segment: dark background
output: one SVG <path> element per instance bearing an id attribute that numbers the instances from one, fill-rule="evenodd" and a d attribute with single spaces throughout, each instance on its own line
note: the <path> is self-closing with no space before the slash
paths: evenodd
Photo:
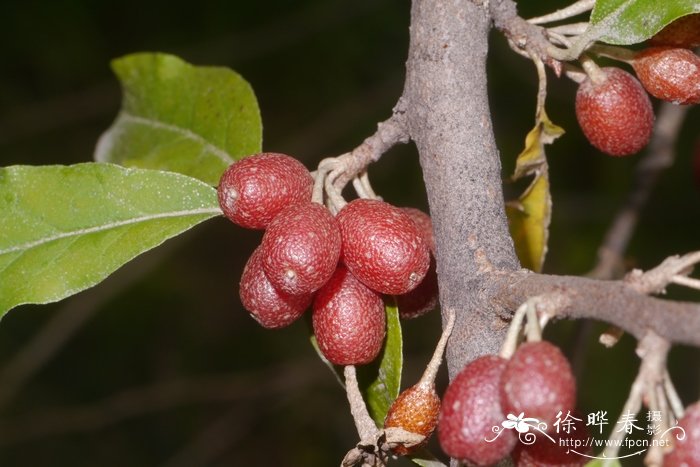
<path id="1" fill-rule="evenodd" d="M 4 318 L 0 326 L 0 465 L 5 466 L 312 466 L 336 465 L 357 439 L 342 390 L 311 349 L 304 322 L 277 332 L 262 330 L 240 307 L 236 287 L 245 260 L 260 239 L 260 233 L 242 230 L 223 219 L 215 219 L 133 261 L 97 287 L 56 304 L 18 307 Z M 97 137 L 108 127 L 119 109 L 120 90 L 108 67 L 110 59 L 135 51 L 172 52 L 195 64 L 231 66 L 255 87 L 264 124 L 264 149 L 290 153 L 312 168 L 321 158 L 345 152 L 360 143 L 390 111 L 401 91 L 408 39 L 409 5 L 408 0 L 204 2 L 52 0 L 0 2 L 0 156 L 2 164 L 69 164 L 90 160 Z M 601 155 L 583 140 L 573 114 L 574 83 L 550 77 L 548 114 L 568 132 L 548 149 L 554 204 L 547 273 L 584 274 L 593 267 L 597 246 L 630 185 L 638 156 L 616 159 Z M 648 269 L 668 255 L 700 249 L 700 192 L 691 179 L 691 150 L 700 126 L 700 113 L 693 108 L 682 130 L 676 164 L 664 174 L 629 249 L 629 265 Z M 581 412 L 607 410 L 613 424 L 637 367 L 633 340 L 627 337 L 613 351 L 596 344 L 597 332 L 580 339 L 580 326 L 565 321 L 552 326 L 548 334 L 578 363 Z M 508 49 L 501 37 L 495 34 L 489 62 L 491 98 L 505 175 L 509 172 L 534 119 L 536 76 L 532 65 Z M 425 195 L 414 147 L 393 149 L 369 171 L 376 190 L 389 202 L 426 208 Z M 406 365 L 403 385 L 411 385 L 422 371 L 439 333 L 439 316 L 434 313 L 404 324 Z M 686 403 L 698 399 L 698 351 L 676 347 L 672 353 L 672 372 Z M 560 1 L 520 2 L 523 16 L 540 14 L 565 4 Z M 700 295 L 671 286 L 668 297 L 700 300 Z"/>

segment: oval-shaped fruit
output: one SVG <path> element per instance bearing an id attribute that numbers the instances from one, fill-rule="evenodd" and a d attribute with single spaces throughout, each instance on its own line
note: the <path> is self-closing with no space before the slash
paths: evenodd
<path id="1" fill-rule="evenodd" d="M 516 467 L 582 467 L 587 464 L 593 451 L 589 440 L 591 435 L 586 425 L 586 420 L 579 414 L 574 414 L 575 419 L 572 423 L 566 430 L 562 427 L 558 433 L 554 432 L 548 433 L 554 441 L 534 430 L 530 432 L 536 436 L 535 442 L 531 444 L 518 443 L 513 452 L 512 457 Z"/>
<path id="2" fill-rule="evenodd" d="M 404 319 L 411 319 L 419 317 L 427 313 L 436 308 L 439 300 L 439 290 L 435 259 L 431 258 L 430 266 L 425 276 L 419 285 L 414 289 L 404 294 L 395 296 L 400 318 Z"/>
<path id="3" fill-rule="evenodd" d="M 298 319 L 310 305 L 314 294 L 293 295 L 287 294 L 274 288 L 265 275 L 262 266 L 262 256 L 258 247 L 246 263 L 240 282 L 239 292 L 241 301 L 245 309 L 249 311 L 252 317 L 264 327 L 271 329 L 285 327 Z"/>
<path id="4" fill-rule="evenodd" d="M 440 399 L 435 390 L 434 384 L 423 384 L 419 383 L 403 391 L 391 405 L 384 422 L 384 428 L 398 428 L 424 436 L 425 440 L 418 445 L 408 447 L 401 445 L 394 448 L 394 453 L 398 455 L 406 455 L 416 451 L 427 443 L 437 424 L 440 407 Z"/>
<path id="5" fill-rule="evenodd" d="M 677 19 L 665 27 L 650 39 L 650 43 L 656 45 L 665 45 L 678 47 L 693 48 L 700 46 L 700 13 L 693 13 Z"/>
<path id="6" fill-rule="evenodd" d="M 315 336 L 320 350 L 329 361 L 337 365 L 360 365 L 372 362 L 381 350 L 385 334 L 386 320 L 384 305 L 382 298 L 359 281 L 341 263 L 328 281 L 317 293 L 313 306 L 312 322 Z"/>
<path id="7" fill-rule="evenodd" d="M 603 152 L 615 156 L 622 156 L 635 153 L 642 149 L 648 142 L 652 133 L 654 117 L 652 106 L 646 91 L 632 75 L 618 68 L 609 67 L 601 69 L 602 81 L 595 83 L 588 76 L 579 86 L 576 97 L 576 116 L 583 133 L 592 145 Z"/>
<path id="8" fill-rule="evenodd" d="M 279 290 L 295 295 L 317 291 L 331 277 L 338 263 L 341 251 L 341 235 L 337 221 L 325 207 L 317 203 L 304 202 L 292 205 L 281 211 L 269 225 L 262 239 L 261 248 L 264 270 L 271 283 Z"/>
<path id="9" fill-rule="evenodd" d="M 700 466 L 700 401 L 685 408 L 685 414 L 677 424 L 685 430 L 685 435 L 684 439 L 680 440 L 675 436 L 681 434 L 676 430 L 670 432 L 668 437 L 673 437 L 674 447 L 672 451 L 664 457 L 663 467 L 696 466 Z"/>
<path id="10" fill-rule="evenodd" d="M 433 255 L 435 255 L 436 250 L 436 246 L 432 221 L 428 214 L 416 208 L 408 207 L 399 208 L 408 215 L 418 228 L 424 241 Z"/>
<path id="11" fill-rule="evenodd" d="M 423 279 L 429 267 L 430 259 L 429 251 L 416 224 L 402 210 L 383 201 L 366 199 L 356 199 L 346 205 L 338 214 L 337 218 L 340 225 L 343 246 L 342 259 L 352 274 L 369 287 L 378 292 L 388 294 L 402 294 L 414 289 Z"/>
<path id="12" fill-rule="evenodd" d="M 502 430 L 498 438 L 492 429 L 500 426 L 505 417 L 500 405 L 499 389 L 501 377 L 506 364 L 505 360 L 497 356 L 483 356 L 468 364 L 451 382 L 444 395 L 438 425 L 438 439 L 444 452 L 462 462 L 470 462 L 479 466 L 491 465 L 505 458 L 512 450 L 516 443 L 517 439 L 512 430 Z"/>
<path id="13" fill-rule="evenodd" d="M 276 153 L 260 153 L 242 159 L 229 166 L 220 179 L 217 193 L 220 206 L 225 216 L 238 225 L 252 229 L 264 229 L 281 210 L 291 204 L 302 201 L 310 201 L 313 188 L 313 180 L 309 172 L 301 162 L 287 155 Z"/>
<path id="14" fill-rule="evenodd" d="M 517 415 L 523 412 L 527 418 L 535 418 L 547 424 L 548 430 L 552 427 L 557 415 L 561 411 L 565 414 L 569 411 L 574 412 L 576 401 L 576 382 L 569 363 L 557 346 L 545 341 L 530 342 L 520 345 L 506 365 L 502 378 L 500 390 L 501 398 L 501 405 L 505 413 Z"/>
<path id="15" fill-rule="evenodd" d="M 652 95 L 663 100 L 680 104 L 695 104 L 700 103 L 700 57 L 688 49 L 668 47 L 652 47 L 639 52 L 632 61 L 632 65 L 639 79 L 646 90 Z"/>

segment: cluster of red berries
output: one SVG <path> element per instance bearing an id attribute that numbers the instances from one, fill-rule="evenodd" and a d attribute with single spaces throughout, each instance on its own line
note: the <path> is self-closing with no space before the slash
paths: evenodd
<path id="1" fill-rule="evenodd" d="M 700 104 L 700 57 L 690 49 L 700 45 L 700 13 L 684 17 L 671 24 L 650 40 L 652 46 L 639 52 L 629 61 L 639 80 L 629 73 L 617 67 L 606 67 L 589 74 L 579 87 L 576 97 L 576 115 L 582 131 L 591 144 L 603 152 L 615 156 L 622 156 L 639 152 L 648 142 L 652 133 L 654 114 L 648 93 L 659 99 L 680 104 Z"/>
<path id="2" fill-rule="evenodd" d="M 509 360 L 493 355 L 483 356 L 466 365 L 450 384 L 444 395 L 438 425 L 438 437 L 443 450 L 449 455 L 463 462 L 481 466 L 493 465 L 511 454 L 516 466 L 583 466 L 587 458 L 568 452 L 563 442 L 561 447 L 558 437 L 567 437 L 585 439 L 587 435 L 585 424 L 581 422 L 575 423 L 569 433 L 555 429 L 558 414 L 561 419 L 569 413 L 574 414 L 576 399 L 576 382 L 568 361 L 557 347 L 545 341 L 522 343 Z M 555 443 L 543 435 L 538 436 L 534 444 L 518 443 L 517 431 L 501 427 L 508 414 L 534 419 L 546 423 L 548 435 L 555 439 Z"/>
<path id="3" fill-rule="evenodd" d="M 240 297 L 244 307 L 265 328 L 281 328 L 297 320 L 311 305 L 313 329 L 319 348 L 330 362 L 340 365 L 356 365 L 370 363 L 381 350 L 385 333 L 385 312 L 382 294 L 398 295 L 403 317 L 417 316 L 433 308 L 438 300 L 434 263 L 431 269 L 431 249 L 435 249 L 430 216 L 415 209 L 398 208 L 380 200 L 358 199 L 346 204 L 335 217 L 324 205 L 312 201 L 314 178 L 299 161 L 287 155 L 275 153 L 261 153 L 243 159 L 231 165 L 222 176 L 218 188 L 219 203 L 225 216 L 242 227 L 265 230 L 260 246 L 253 252 L 244 269 L 240 282 Z"/>

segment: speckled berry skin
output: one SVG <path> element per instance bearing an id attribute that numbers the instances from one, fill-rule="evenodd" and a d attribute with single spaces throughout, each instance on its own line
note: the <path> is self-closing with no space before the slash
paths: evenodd
<path id="1" fill-rule="evenodd" d="M 491 430 L 495 426 L 500 427 L 502 422 L 506 419 L 500 405 L 499 389 L 501 377 L 506 364 L 505 360 L 497 356 L 483 356 L 468 364 L 452 381 L 444 394 L 438 425 L 438 439 L 444 452 L 462 462 L 470 462 L 479 466 L 486 466 L 496 463 L 509 455 L 516 443 L 517 439 L 512 430 L 505 430 L 492 442 L 486 442 L 497 435 Z"/>
<path id="2" fill-rule="evenodd" d="M 650 39 L 650 44 L 671 46 L 689 48 L 694 48 L 700 46 L 700 13 L 693 13 L 677 19 L 665 27 Z"/>
<path id="3" fill-rule="evenodd" d="M 638 53 L 632 63 L 634 70 L 645 89 L 652 95 L 660 99 L 678 104 L 695 104 L 700 103 L 700 57 L 688 49 L 668 47 L 651 47 Z"/>
<path id="4" fill-rule="evenodd" d="M 337 365 L 360 365 L 372 362 L 381 350 L 386 330 L 386 319 L 383 301 L 379 294 L 369 289 L 352 275 L 344 265 L 339 265 L 329 281 L 318 291 L 313 304 L 312 322 L 315 336 L 320 350 L 329 361 Z"/>
<path id="5" fill-rule="evenodd" d="M 428 247 L 432 255 L 435 255 L 436 251 L 436 246 L 432 221 L 428 214 L 418 209 L 410 207 L 399 208 L 408 215 L 418 228 L 424 241 Z"/>
<path id="6" fill-rule="evenodd" d="M 440 408 L 440 399 L 435 390 L 434 384 L 417 384 L 403 391 L 391 405 L 384 422 L 384 428 L 401 428 L 407 431 L 425 436 L 424 443 L 408 448 L 400 445 L 393 449 L 396 455 L 406 455 L 414 452 L 425 445 L 437 426 Z"/>
<path id="7" fill-rule="evenodd" d="M 412 319 L 423 315 L 435 309 L 437 306 L 439 299 L 438 279 L 436 270 L 435 253 L 436 249 L 433 228 L 431 219 L 429 215 L 419 209 L 408 207 L 401 208 L 414 222 L 421 233 L 423 239 L 430 251 L 431 255 L 429 268 L 425 276 L 418 286 L 409 292 L 396 296 L 397 304 L 399 310 L 399 314 L 402 319 Z"/>
<path id="8" fill-rule="evenodd" d="M 674 447 L 672 451 L 664 457 L 663 464 L 664 467 L 693 467 L 700 466 L 700 402 L 696 402 L 686 408 L 685 413 L 678 424 L 685 430 L 685 439 L 679 440 L 669 433 L 669 437 L 673 436 Z M 679 433 L 674 429 L 674 435 Z"/>
<path id="9" fill-rule="evenodd" d="M 586 445 L 591 435 L 586 425 L 586 418 L 580 414 L 573 414 L 579 421 L 574 420 L 568 434 L 562 429 L 559 433 L 553 432 L 547 433 L 554 439 L 554 443 L 542 434 L 532 431 L 536 436 L 536 441 L 532 444 L 517 443 L 512 455 L 516 467 L 583 467 L 591 459 L 584 456 L 593 454 L 592 447 Z M 580 446 L 573 453 L 571 446 Z"/>
<path id="10" fill-rule="evenodd" d="M 337 266 L 341 251 L 341 236 L 337 221 L 325 207 L 317 203 L 305 202 L 289 206 L 278 214 L 265 231 L 260 248 L 263 256 L 263 268 L 271 283 L 278 289 L 287 293 L 295 295 L 317 291 L 330 278 Z"/>
<path id="11" fill-rule="evenodd" d="M 403 294 L 417 287 L 427 272 L 430 262 L 429 251 L 416 224 L 402 210 L 383 201 L 364 199 L 356 199 L 346 205 L 338 214 L 337 218 L 340 225 L 343 245 L 342 260 L 356 277 L 371 289 L 384 294 Z"/>
<path id="12" fill-rule="evenodd" d="M 604 82 L 594 83 L 588 76 L 579 86 L 576 97 L 576 116 L 583 133 L 592 145 L 605 153 L 615 156 L 629 155 L 638 152 L 648 143 L 653 127 L 654 116 L 652 106 L 646 91 L 632 75 L 618 68 L 610 67 L 601 69 L 605 76 Z"/>
<path id="13" fill-rule="evenodd" d="M 431 258 L 430 266 L 425 276 L 419 285 L 414 289 L 404 294 L 395 296 L 400 318 L 405 319 L 413 319 L 424 315 L 437 307 L 439 300 L 439 290 L 435 259 Z"/>
<path id="14" fill-rule="evenodd" d="M 545 422 L 550 430 L 558 412 L 562 411 L 565 415 L 568 411 L 574 412 L 576 401 L 576 382 L 569 363 L 557 346 L 545 341 L 530 342 L 520 345 L 507 364 L 502 377 L 500 390 L 501 400 L 501 405 L 505 413 L 517 415 L 523 413 L 528 417 L 537 418 L 540 422 Z"/>
<path id="15" fill-rule="evenodd" d="M 249 311 L 252 317 L 264 327 L 271 329 L 281 328 L 289 325 L 301 317 L 306 309 L 311 305 L 313 294 L 307 294 L 295 296 L 284 293 L 274 288 L 265 275 L 262 266 L 262 256 L 258 247 L 252 254 L 244 268 L 240 283 L 239 292 L 241 301 L 245 309 Z"/>
<path id="16" fill-rule="evenodd" d="M 276 153 L 260 153 L 240 160 L 229 166 L 221 177 L 217 191 L 219 204 L 225 216 L 239 226 L 252 229 L 264 229 L 281 210 L 291 204 L 302 201 L 310 201 L 313 187 L 313 180 L 308 170 L 297 160 L 287 155 Z"/>

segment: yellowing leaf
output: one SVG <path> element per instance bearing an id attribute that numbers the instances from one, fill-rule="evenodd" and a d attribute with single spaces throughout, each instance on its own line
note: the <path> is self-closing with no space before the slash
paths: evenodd
<path id="1" fill-rule="evenodd" d="M 526 136 L 525 147 L 517 158 L 515 171 L 512 177 L 513 181 L 530 176 L 535 176 L 527 189 L 521 194 L 517 201 L 507 202 L 506 209 L 511 235 L 513 239 L 518 257 L 523 267 L 539 272 L 542 268 L 547 249 L 548 233 L 552 206 L 548 176 L 548 167 L 543 146 L 552 142 L 559 136 L 564 133 L 563 129 L 553 124 L 548 118 L 545 111 L 541 109 L 535 126 Z"/>

